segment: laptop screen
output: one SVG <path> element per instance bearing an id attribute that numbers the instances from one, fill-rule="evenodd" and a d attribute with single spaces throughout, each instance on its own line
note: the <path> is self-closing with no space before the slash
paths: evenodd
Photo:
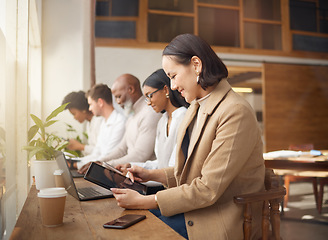
<path id="1" fill-rule="evenodd" d="M 69 193 L 70 194 L 77 199 L 79 199 L 75 184 L 66 161 L 66 159 L 64 155 L 61 151 L 57 151 L 56 154 L 56 159 L 58 167 L 63 171 L 62 175 L 64 183 L 66 189 Z"/>

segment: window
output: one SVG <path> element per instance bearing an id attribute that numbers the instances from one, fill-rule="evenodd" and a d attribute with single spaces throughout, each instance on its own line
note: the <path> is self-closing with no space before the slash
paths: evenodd
<path id="1" fill-rule="evenodd" d="M 149 0 L 148 7 L 150 10 L 154 10 L 171 11 L 178 12 L 193 13 L 194 11 L 194 6 L 193 1 L 187 0 L 166 0 L 162 1 L 154 0 Z"/>
<path id="2" fill-rule="evenodd" d="M 168 43 L 176 36 L 183 33 L 192 33 L 200 36 L 213 46 L 228 48 L 233 48 L 237 51 L 254 53 L 254 50 L 285 51 L 289 53 L 293 50 L 302 50 L 315 52 L 326 51 L 324 47 L 319 47 L 327 44 L 328 32 L 328 1 L 322 0 L 292 0 L 288 1 L 270 0 L 179 0 L 97 0 L 95 29 L 96 35 L 96 44 L 118 45 L 145 44 Z M 310 35 L 303 32 L 317 33 L 317 35 Z"/>
<path id="3" fill-rule="evenodd" d="M 290 5 L 291 29 L 295 30 L 310 31 L 315 32 L 317 31 L 316 14 L 316 4 L 313 2 L 308 2 L 298 1 L 292 0 L 291 2 L 290 0 Z"/>
<path id="4" fill-rule="evenodd" d="M 134 21 L 105 21 L 99 20 L 96 22 L 95 29 L 95 35 L 96 37 L 105 38 L 122 38 L 127 39 L 125 38 L 135 39 L 136 37 L 136 25 Z"/>
<path id="5" fill-rule="evenodd" d="M 281 17 L 281 11 L 280 0 L 268 0 L 264 1 L 258 0 L 244 0 L 243 10 L 244 22 L 244 43 L 245 48 L 260 49 L 282 50 L 282 37 L 281 30 L 282 26 Z"/>
<path id="6" fill-rule="evenodd" d="M 260 0 L 244 0 L 243 5 L 243 13 L 245 18 L 258 19 L 269 20 L 273 20 L 280 21 L 281 19 L 281 11 L 280 0 L 268 0 L 264 1 Z"/>
<path id="7" fill-rule="evenodd" d="M 176 16 L 172 16 L 157 14 L 149 14 L 148 17 L 149 21 L 148 26 L 148 42 L 169 42 L 176 36 L 183 33 L 193 33 L 193 19 L 189 17 Z"/>
<path id="8" fill-rule="evenodd" d="M 176 36 L 183 33 L 194 33 L 194 6 L 192 1 L 188 0 L 171 0 L 163 1 L 153 0 L 149 0 L 148 5 L 148 35 L 147 37 L 149 42 L 169 42 Z"/>
<path id="9" fill-rule="evenodd" d="M 323 0 L 302 0 L 304 1 L 296 0 L 290 0 L 290 27 L 292 31 L 293 50 L 300 50 L 318 52 L 328 52 L 328 2 Z"/>
<path id="10" fill-rule="evenodd" d="M 97 0 L 96 7 L 96 17 L 97 15 L 95 26 L 95 36 L 101 38 L 112 38 L 135 39 L 136 37 L 136 22 L 138 15 L 139 0 Z"/>
<path id="11" fill-rule="evenodd" d="M 270 24 L 254 23 L 250 22 L 246 22 L 244 26 L 245 28 L 245 48 L 258 49 L 263 49 L 280 50 L 282 49 L 281 38 L 281 27 L 276 25 Z"/>
<path id="12" fill-rule="evenodd" d="M 29 170 L 26 152 L 21 151 L 21 147 L 26 144 L 27 134 L 27 120 L 30 106 L 29 104 L 31 88 L 36 87 L 41 87 L 41 83 L 35 86 L 29 84 L 29 80 L 37 81 L 39 75 L 41 80 L 41 38 L 38 23 L 37 9 L 35 0 L 31 0 L 28 4 L 18 4 L 13 1 L 0 1 L 0 8 L 6 7 L 4 22 L 0 26 L 0 98 L 0 239 L 9 239 L 12 230 L 15 224 L 17 215 L 20 211 L 25 201 L 30 183 Z M 4 51 L 9 46 L 12 51 Z"/>
<path id="13" fill-rule="evenodd" d="M 199 30 L 199 36 L 207 40 L 208 43 L 212 45 L 223 46 L 236 47 L 240 47 L 239 22 L 239 11 L 235 10 L 215 8 L 199 7 L 198 11 L 199 15 L 198 22 Z"/>

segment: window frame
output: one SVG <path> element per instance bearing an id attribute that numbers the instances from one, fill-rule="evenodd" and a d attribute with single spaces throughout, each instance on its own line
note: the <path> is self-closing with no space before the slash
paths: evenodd
<path id="1" fill-rule="evenodd" d="M 301 57 L 327 59 L 328 53 L 303 51 L 293 50 L 293 45 L 292 40 L 294 34 L 308 35 L 313 36 L 328 38 L 328 34 L 290 30 L 289 0 L 280 0 L 281 20 L 272 20 L 248 18 L 244 17 L 243 10 L 243 0 L 239 0 L 239 6 L 232 6 L 216 4 L 203 3 L 198 0 L 193 0 L 194 8 L 194 13 L 148 9 L 148 0 L 139 0 L 139 12 L 138 17 L 95 17 L 96 20 L 107 19 L 111 21 L 136 21 L 136 39 L 104 38 L 95 38 L 95 43 L 96 47 L 105 47 L 103 46 L 120 47 L 151 48 L 162 49 L 169 43 L 165 42 L 148 42 L 148 14 L 158 14 L 171 16 L 192 17 L 194 20 L 194 34 L 199 35 L 199 28 L 198 24 L 199 20 L 198 9 L 201 7 L 234 10 L 239 11 L 239 35 L 240 47 L 212 46 L 214 50 L 222 52 L 250 54 Z M 244 24 L 249 22 L 259 24 L 277 25 L 281 27 L 281 50 L 247 48 L 245 47 Z M 306 1 L 318 2 L 318 0 L 308 0 Z"/>

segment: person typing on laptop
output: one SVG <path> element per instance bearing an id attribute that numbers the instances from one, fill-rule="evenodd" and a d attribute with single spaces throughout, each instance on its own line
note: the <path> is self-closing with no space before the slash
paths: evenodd
<path id="1" fill-rule="evenodd" d="M 116 79 L 112 87 L 112 91 L 117 103 L 123 107 L 125 113 L 129 117 L 126 124 L 126 131 L 122 139 L 117 147 L 107 155 L 97 159 L 102 162 L 106 161 L 114 166 L 121 164 L 132 162 L 144 162 L 147 160 L 154 160 L 155 156 L 154 149 L 157 123 L 161 116 L 161 114 L 154 112 L 150 106 L 148 106 L 142 93 L 139 79 L 130 74 L 123 74 Z M 89 163 L 79 168 L 79 173 L 85 173 L 91 163 Z"/>
<path id="2" fill-rule="evenodd" d="M 101 159 L 111 152 L 118 144 L 122 138 L 124 134 L 125 130 L 125 125 L 126 117 L 122 114 L 115 110 L 112 103 L 112 96 L 111 89 L 107 85 L 103 84 L 97 84 L 88 91 L 86 95 L 90 106 L 89 108 L 95 116 L 102 116 L 104 119 L 100 127 L 100 132 L 98 136 L 97 143 L 91 154 L 82 157 L 80 162 L 76 162 L 76 167 L 79 168 L 89 162 L 94 161 Z"/>
<path id="3" fill-rule="evenodd" d="M 100 126 L 104 118 L 94 116 L 92 112 L 89 109 L 89 104 L 84 91 L 80 91 L 76 92 L 72 92 L 66 95 L 63 100 L 62 104 L 70 103 L 66 107 L 69 111 L 74 117 L 74 119 L 81 123 L 86 122 L 86 132 L 88 136 L 88 140 L 86 144 L 81 143 L 75 139 L 69 139 L 69 144 L 67 147 L 69 150 L 82 151 L 83 155 L 87 155 L 91 154 L 97 142 Z"/>

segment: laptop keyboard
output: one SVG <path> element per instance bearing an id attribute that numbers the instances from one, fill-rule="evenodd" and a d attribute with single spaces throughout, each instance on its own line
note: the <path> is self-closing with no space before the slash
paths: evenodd
<path id="1" fill-rule="evenodd" d="M 78 194 L 82 197 L 92 197 L 103 196 L 104 194 L 98 191 L 93 188 L 89 187 L 85 187 L 87 188 L 79 188 L 78 190 Z"/>

